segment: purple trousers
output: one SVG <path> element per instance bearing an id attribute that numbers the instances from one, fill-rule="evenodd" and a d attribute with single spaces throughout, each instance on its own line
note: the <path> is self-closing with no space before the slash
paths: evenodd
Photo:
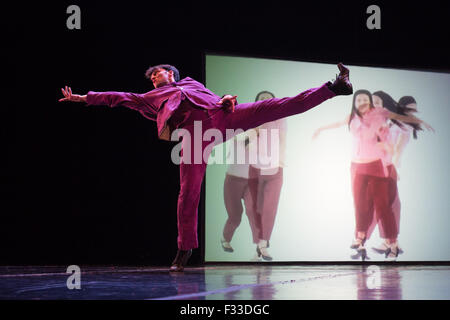
<path id="1" fill-rule="evenodd" d="M 335 96 L 325 84 L 319 87 L 307 90 L 293 97 L 276 98 L 249 103 L 243 103 L 236 106 L 235 111 L 231 113 L 223 109 L 206 110 L 198 108 L 185 99 L 176 114 L 168 121 L 172 128 L 181 128 L 186 130 L 191 134 L 183 137 L 181 154 L 186 157 L 187 149 L 191 149 L 187 158 L 191 159 L 191 163 L 180 162 L 180 189 L 177 210 L 178 236 L 178 249 L 187 250 L 198 247 L 197 229 L 198 211 L 202 183 L 207 164 L 204 160 L 197 164 L 195 158 L 203 159 L 210 154 L 211 148 L 205 148 L 210 145 L 211 141 L 202 141 L 198 144 L 198 137 L 194 142 L 195 132 L 194 121 L 202 121 L 202 131 L 214 128 L 221 132 L 224 140 L 232 136 L 226 136 L 226 129 L 241 129 L 245 131 L 271 121 L 276 120 L 304 112 Z M 204 157 L 197 155 L 194 149 L 200 150 Z M 189 113 L 184 111 L 189 108 Z"/>

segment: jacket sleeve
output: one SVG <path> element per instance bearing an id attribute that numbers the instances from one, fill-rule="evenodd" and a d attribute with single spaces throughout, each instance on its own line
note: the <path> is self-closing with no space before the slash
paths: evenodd
<path id="1" fill-rule="evenodd" d="M 86 102 L 88 106 L 97 105 L 103 105 L 111 107 L 123 106 L 137 111 L 147 118 L 156 121 L 157 114 L 157 110 L 150 102 L 145 99 L 143 94 L 139 94 L 123 92 L 116 92 L 112 91 L 106 92 L 100 92 L 88 91 L 87 98 Z"/>

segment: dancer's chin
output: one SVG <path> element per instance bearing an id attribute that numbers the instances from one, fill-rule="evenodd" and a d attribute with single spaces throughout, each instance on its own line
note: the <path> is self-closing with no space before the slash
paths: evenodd
<path id="1" fill-rule="evenodd" d="M 169 83 L 167 82 L 168 83 L 164 82 L 161 82 L 153 85 L 155 86 L 153 87 L 157 88 L 161 87 Z"/>

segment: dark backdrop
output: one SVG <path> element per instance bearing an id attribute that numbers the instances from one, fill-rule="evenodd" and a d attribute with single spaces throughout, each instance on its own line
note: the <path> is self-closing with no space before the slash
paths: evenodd
<path id="1" fill-rule="evenodd" d="M 143 77 L 149 65 L 168 63 L 179 67 L 182 77 L 189 76 L 204 83 L 203 56 L 205 52 L 316 61 L 443 71 L 450 70 L 448 40 L 450 36 L 448 24 L 449 6 L 444 2 L 375 3 L 381 7 L 381 30 L 367 30 L 366 25 L 366 8 L 371 2 L 347 2 L 299 1 L 289 5 L 280 3 L 247 5 L 241 3 L 209 1 L 210 6 L 203 6 L 189 2 L 111 2 L 64 1 L 54 4 L 28 4 L 2 5 L 2 34 L 3 88 L 1 114 L 1 151 L 0 264 L 117 264 L 168 265 L 176 252 L 176 204 L 179 187 L 178 167 L 170 162 L 170 152 L 175 143 L 158 140 L 155 123 L 126 108 L 88 107 L 73 103 L 58 103 L 63 85 L 70 85 L 75 93 L 85 94 L 87 90 L 145 92 L 151 89 L 151 83 Z M 66 25 L 66 7 L 75 3 L 81 7 L 81 30 L 67 30 Z M 195 250 L 192 263 L 201 263 L 201 250 Z"/>

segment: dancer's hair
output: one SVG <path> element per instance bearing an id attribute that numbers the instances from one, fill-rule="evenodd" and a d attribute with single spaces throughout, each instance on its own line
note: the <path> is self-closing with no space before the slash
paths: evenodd
<path id="1" fill-rule="evenodd" d="M 407 107 L 407 105 L 412 104 L 417 104 L 416 100 L 411 96 L 403 96 L 398 102 L 400 108 L 401 108 L 407 113 L 413 112 L 417 112 L 417 110 L 416 109 Z"/>
<path id="2" fill-rule="evenodd" d="M 168 71 L 173 71 L 174 79 L 176 82 L 180 80 L 180 76 L 179 72 L 177 68 L 171 65 L 167 64 L 159 64 L 161 65 L 152 66 L 148 68 L 145 74 L 146 78 L 151 79 L 151 76 L 153 72 L 157 69 L 164 69 Z"/>
<path id="3" fill-rule="evenodd" d="M 403 109 L 405 113 L 417 112 L 417 110 L 412 108 L 407 107 L 407 105 L 412 104 L 417 104 L 416 100 L 411 96 L 404 96 L 399 99 L 398 103 L 401 109 L 402 108 Z M 417 139 L 417 132 L 418 130 L 422 130 L 421 126 L 418 124 L 407 124 L 414 128 L 413 131 L 413 135 L 414 139 Z"/>
<path id="4" fill-rule="evenodd" d="M 404 96 L 400 98 L 398 102 L 400 105 L 405 106 L 411 104 L 417 104 L 416 100 L 411 96 Z"/>
<path id="5" fill-rule="evenodd" d="M 268 91 L 262 91 L 260 92 L 256 95 L 255 102 L 260 100 L 260 96 L 263 94 L 266 94 L 271 95 L 272 98 L 275 98 L 275 95 L 272 93 Z"/>
<path id="6" fill-rule="evenodd" d="M 371 109 L 374 108 L 373 103 L 372 96 L 369 90 L 361 89 L 359 90 L 358 90 L 354 93 L 353 98 L 352 107 L 350 117 L 348 122 L 348 126 L 350 129 L 350 124 L 353 119 L 355 116 L 356 115 L 361 118 L 362 116 L 359 112 L 355 105 L 355 101 L 357 96 L 361 94 L 364 94 L 368 96 L 369 98 L 370 104 L 369 108 Z"/>
<path id="7" fill-rule="evenodd" d="M 377 91 L 373 93 L 372 92 L 372 96 L 376 96 L 380 98 L 381 99 L 383 104 L 383 108 L 384 108 L 394 113 L 401 115 L 407 115 L 404 111 L 399 105 L 390 95 L 383 91 Z M 398 126 L 402 128 L 403 128 L 403 124 L 401 122 L 394 119 L 391 119 L 392 122 Z"/>

